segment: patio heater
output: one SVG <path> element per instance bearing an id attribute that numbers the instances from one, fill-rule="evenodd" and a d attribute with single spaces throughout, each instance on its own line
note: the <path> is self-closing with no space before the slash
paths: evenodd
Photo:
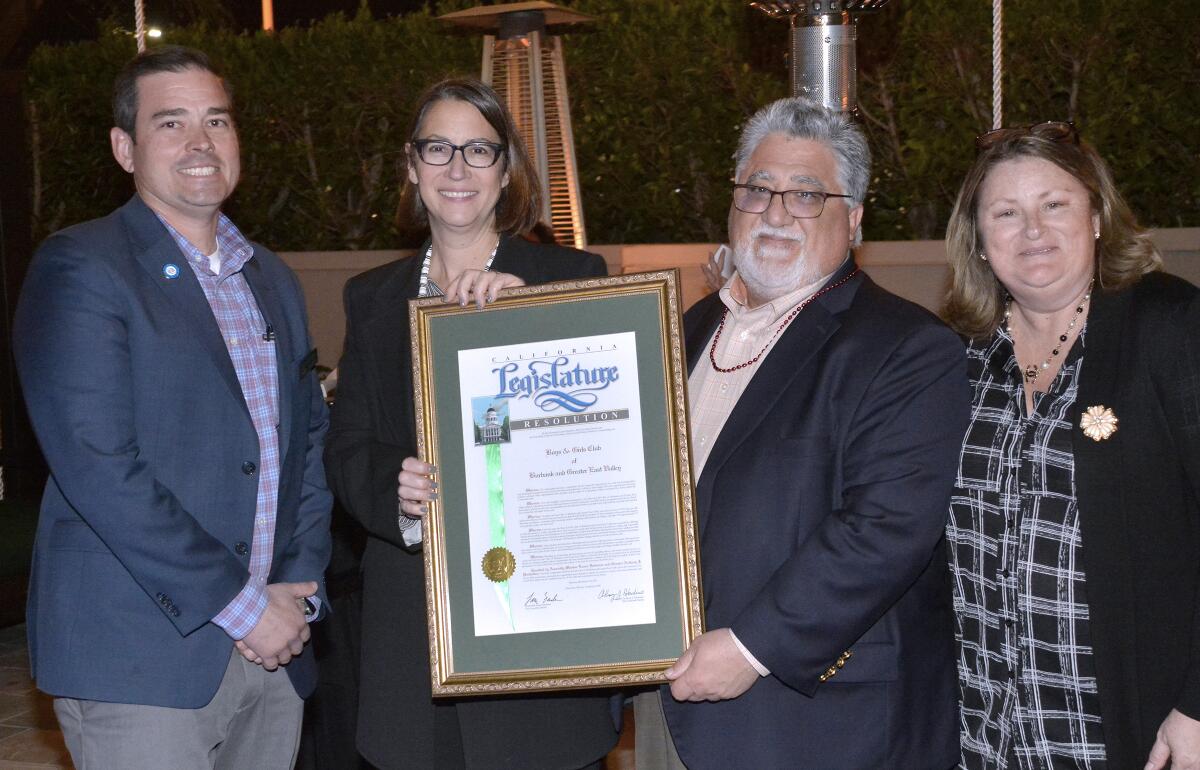
<path id="1" fill-rule="evenodd" d="M 793 95 L 807 97 L 829 108 L 854 113 L 857 109 L 856 22 L 860 15 L 879 10 L 889 0 L 799 0 L 795 2 L 751 2 L 750 6 L 775 19 L 787 19 L 790 24 L 790 80 Z"/>
<path id="2" fill-rule="evenodd" d="M 543 196 L 542 222 L 550 227 L 559 243 L 584 249 L 587 243 L 570 114 L 562 41 L 557 33 L 566 28 L 593 21 L 592 17 L 546 2 L 519 2 L 478 7 L 442 15 L 437 18 L 469 32 L 484 33 L 481 79 L 493 87 L 507 104 L 540 177 Z"/>

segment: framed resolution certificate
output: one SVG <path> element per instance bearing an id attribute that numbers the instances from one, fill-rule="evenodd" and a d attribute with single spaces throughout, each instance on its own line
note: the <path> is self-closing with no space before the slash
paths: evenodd
<path id="1" fill-rule="evenodd" d="M 689 453 L 677 273 L 670 271 L 515 288 L 481 311 L 431 298 L 410 301 L 415 395 L 421 457 L 438 467 L 439 493 L 423 529 L 433 694 L 443 696 L 614 686 L 665 681 L 662 673 L 704 629 Z"/>

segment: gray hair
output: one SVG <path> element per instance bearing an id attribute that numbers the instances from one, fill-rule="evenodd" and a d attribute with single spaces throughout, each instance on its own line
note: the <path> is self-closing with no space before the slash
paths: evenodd
<path id="1" fill-rule="evenodd" d="M 852 206 L 861 206 L 866 198 L 871 168 L 870 151 L 864 132 L 847 114 L 831 110 L 803 97 L 790 97 L 775 101 L 763 107 L 750 118 L 743 130 L 735 157 L 737 179 L 741 179 L 745 166 L 758 145 L 771 134 L 782 134 L 790 138 L 812 140 L 825 143 L 833 154 L 837 164 L 839 180 L 844 188 L 845 193 L 851 196 Z M 861 226 L 855 234 L 853 245 L 861 243 Z"/>

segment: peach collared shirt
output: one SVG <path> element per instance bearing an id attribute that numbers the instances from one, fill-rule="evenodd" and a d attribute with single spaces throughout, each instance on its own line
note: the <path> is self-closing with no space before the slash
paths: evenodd
<path id="1" fill-rule="evenodd" d="M 705 351 L 689 377 L 691 443 L 694 478 L 699 479 L 712 448 L 734 408 L 761 365 L 771 353 L 779 336 L 776 331 L 785 318 L 800 304 L 814 295 L 832 277 L 832 273 L 779 298 L 754 308 L 748 306 L 746 287 L 736 271 L 719 291 L 719 297 L 727 309 L 724 327 L 715 351 L 716 363 L 725 369 L 752 359 L 762 350 L 762 355 L 753 363 L 731 372 L 720 372 L 713 368 L 709 355 L 712 350 L 712 337 L 707 341 Z M 731 639 L 761 677 L 770 673 L 730 630 Z M 709 515 L 722 515 L 719 510 Z"/>
<path id="2" fill-rule="evenodd" d="M 771 353 L 778 336 L 776 330 L 788 314 L 822 287 L 831 277 L 832 273 L 779 298 L 751 309 L 746 301 L 746 288 L 736 271 L 719 291 L 719 297 L 728 310 L 725 323 L 715 354 L 717 364 L 725 369 L 750 360 L 766 346 L 766 350 L 756 362 L 732 372 L 724 373 L 715 370 L 710 361 L 712 338 L 707 341 L 705 351 L 689 378 L 690 418 L 694 475 L 699 478 L 712 447 L 741 396 L 762 364 Z"/>

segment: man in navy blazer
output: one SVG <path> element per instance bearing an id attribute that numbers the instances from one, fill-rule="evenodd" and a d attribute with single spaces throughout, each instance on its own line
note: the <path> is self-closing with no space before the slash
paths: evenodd
<path id="1" fill-rule="evenodd" d="M 316 375 L 299 281 L 274 253 L 247 241 L 219 210 L 239 179 L 239 149 L 227 86 L 199 51 L 166 46 L 139 55 L 119 74 L 114 92 L 113 154 L 133 179 L 138 194 L 111 215 L 55 233 L 40 247 L 29 270 L 16 315 L 14 348 L 29 413 L 50 470 L 38 526 L 28 604 L 30 662 L 39 688 L 55 696 L 55 710 L 73 758 L 78 767 L 133 768 L 292 767 L 299 739 L 302 700 L 315 685 L 315 661 L 304 645 L 325 598 L 319 584 L 330 553 L 328 492 L 320 459 L 328 418 Z"/>
<path id="2" fill-rule="evenodd" d="M 802 99 L 783 99 L 762 109 L 746 126 L 739 147 L 729 229 L 736 272 L 722 289 L 686 313 L 691 429 L 707 631 L 666 672 L 672 684 L 635 701 L 640 766 L 704 768 L 950 768 L 958 759 L 952 620 L 943 534 L 949 494 L 969 407 L 963 347 L 953 333 L 925 311 L 882 290 L 858 269 L 849 250 L 857 241 L 871 168 L 863 132 L 847 117 Z"/>

